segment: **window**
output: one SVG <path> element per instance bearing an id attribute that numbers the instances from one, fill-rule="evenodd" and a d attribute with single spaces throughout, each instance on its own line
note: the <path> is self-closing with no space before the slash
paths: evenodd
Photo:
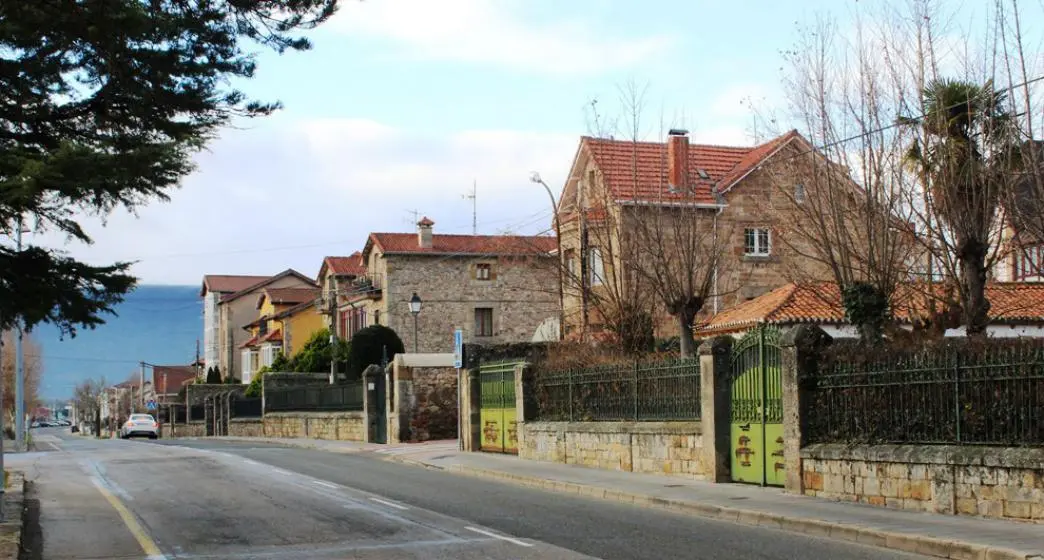
<path id="1" fill-rule="evenodd" d="M 565 268 L 568 275 L 565 281 L 569 282 L 572 279 L 576 278 L 576 272 L 575 249 L 568 249 L 564 251 Z"/>
<path id="2" fill-rule="evenodd" d="M 266 345 L 262 347 L 261 361 L 260 366 L 271 366 L 272 364 L 281 352 L 281 348 L 273 345 Z"/>
<path id="3" fill-rule="evenodd" d="M 592 286 L 602 285 L 604 278 L 604 264 L 601 253 L 600 248 L 596 247 L 589 248 L 588 261 L 589 259 L 589 275 L 590 273 L 589 284 Z"/>
<path id="4" fill-rule="evenodd" d="M 745 231 L 745 254 L 748 256 L 768 256 L 770 253 L 770 231 L 765 228 L 747 228 Z"/>
<path id="5" fill-rule="evenodd" d="M 795 184 L 794 199 L 797 204 L 803 204 L 806 200 L 806 194 L 805 187 L 802 183 Z"/>
<path id="6" fill-rule="evenodd" d="M 254 370 L 254 358 L 255 354 L 248 349 L 241 352 L 241 370 L 242 378 L 246 379 Z"/>
<path id="7" fill-rule="evenodd" d="M 1044 266 L 1044 247 L 1037 245 L 1023 248 L 1016 254 L 1016 266 L 1015 275 L 1017 280 L 1023 280 L 1030 277 L 1041 276 L 1041 267 Z"/>
<path id="8" fill-rule="evenodd" d="M 475 336 L 480 337 L 488 337 L 493 336 L 493 308 L 475 308 Z"/>
<path id="9" fill-rule="evenodd" d="M 481 263 L 476 265 L 476 279 L 486 281 L 491 280 L 492 276 L 492 265 L 488 263 Z"/>
<path id="10" fill-rule="evenodd" d="M 262 319 L 264 320 L 261 320 L 258 326 L 258 335 L 261 336 L 267 334 L 268 330 L 267 320 Z"/>
<path id="11" fill-rule="evenodd" d="M 374 324 L 376 325 L 380 325 L 380 310 L 375 310 L 374 313 Z"/>

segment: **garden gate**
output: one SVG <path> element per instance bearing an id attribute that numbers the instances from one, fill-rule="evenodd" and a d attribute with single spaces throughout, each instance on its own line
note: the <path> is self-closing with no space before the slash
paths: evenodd
<path id="1" fill-rule="evenodd" d="M 780 331 L 777 327 L 761 326 L 748 332 L 734 347 L 731 363 L 731 404 L 730 408 L 731 476 L 733 481 L 783 487 L 785 481 L 783 447 L 783 424 Z"/>

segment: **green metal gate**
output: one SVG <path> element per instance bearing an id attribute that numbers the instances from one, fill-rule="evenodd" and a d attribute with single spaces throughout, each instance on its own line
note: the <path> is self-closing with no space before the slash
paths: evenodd
<path id="1" fill-rule="evenodd" d="M 778 328 L 762 326 L 747 333 L 734 347 L 731 365 L 731 405 L 730 409 L 731 475 L 733 481 L 783 487 L 785 479 L 783 451 L 783 425 L 780 332 Z"/>
<path id="2" fill-rule="evenodd" d="M 482 451 L 518 454 L 518 449 L 515 382 L 515 367 L 525 362 L 515 361 L 494 362 L 480 365 L 480 398 L 481 446 Z"/>

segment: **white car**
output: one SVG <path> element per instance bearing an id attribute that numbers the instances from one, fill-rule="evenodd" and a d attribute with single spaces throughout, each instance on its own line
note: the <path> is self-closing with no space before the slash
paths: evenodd
<path id="1" fill-rule="evenodd" d="M 131 414 L 130 418 L 123 425 L 120 429 L 120 438 L 127 439 L 137 436 L 146 436 L 150 439 L 157 439 L 159 436 L 159 428 L 153 416 L 146 414 Z"/>

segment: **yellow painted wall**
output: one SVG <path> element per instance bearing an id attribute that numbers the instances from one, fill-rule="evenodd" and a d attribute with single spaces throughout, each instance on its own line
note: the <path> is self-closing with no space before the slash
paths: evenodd
<path id="1" fill-rule="evenodd" d="M 286 344 L 289 339 L 290 354 L 291 357 L 297 354 L 314 333 L 327 327 L 323 317 L 314 306 L 309 306 L 288 317 L 282 319 L 284 331 L 284 348 Z"/>

